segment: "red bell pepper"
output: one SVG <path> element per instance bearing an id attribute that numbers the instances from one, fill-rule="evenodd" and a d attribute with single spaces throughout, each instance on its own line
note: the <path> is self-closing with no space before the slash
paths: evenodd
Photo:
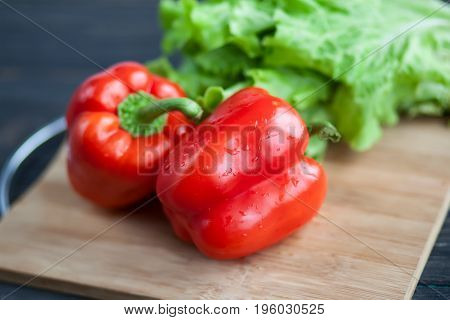
<path id="1" fill-rule="evenodd" d="M 165 164 L 158 175 L 157 193 L 176 234 L 182 239 L 193 242 L 201 252 L 212 258 L 231 259 L 246 256 L 280 241 L 299 228 L 315 215 L 323 202 L 326 192 L 326 176 L 321 166 L 315 161 L 303 155 L 309 140 L 307 128 L 297 112 L 286 101 L 269 95 L 265 90 L 257 88 L 246 88 L 235 94 L 225 101 L 190 135 L 183 137 L 178 145 L 167 155 Z"/>
<path id="2" fill-rule="evenodd" d="M 150 74 L 144 66 L 133 62 L 124 62 L 115 65 L 89 78 L 80 85 L 71 99 L 66 116 L 69 133 L 68 141 L 69 149 L 67 164 L 69 179 L 75 190 L 84 197 L 103 207 L 114 208 L 127 206 L 143 199 L 155 190 L 156 175 L 163 157 L 176 142 L 184 126 L 192 122 L 186 117 L 197 119 L 201 114 L 201 108 L 187 98 L 180 87 L 166 79 Z M 154 99 L 149 93 L 163 100 Z"/>

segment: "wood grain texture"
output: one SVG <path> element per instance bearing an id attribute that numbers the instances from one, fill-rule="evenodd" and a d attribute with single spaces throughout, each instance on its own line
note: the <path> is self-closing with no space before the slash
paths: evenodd
<path id="1" fill-rule="evenodd" d="M 18 202 L 10 214 L 0 225 L 0 277 L 7 280 L 22 282 L 36 275 L 41 275 L 30 284 L 98 298 L 134 298 L 138 297 L 183 299 L 192 298 L 228 298 L 341 299 L 396 299 L 409 298 L 423 267 L 418 260 L 426 261 L 430 247 L 442 222 L 450 180 L 450 134 L 443 121 L 420 120 L 404 122 L 396 128 L 388 129 L 382 141 L 368 153 L 357 154 L 340 145 L 329 152 L 325 166 L 329 175 L 329 193 L 326 203 L 317 217 L 305 227 L 281 243 L 255 255 L 235 261 L 214 261 L 203 256 L 191 246 L 181 242 L 174 237 L 156 201 L 123 220 L 124 213 L 113 213 L 101 210 L 80 199 L 70 188 L 66 180 L 63 152 L 36 187 Z"/>

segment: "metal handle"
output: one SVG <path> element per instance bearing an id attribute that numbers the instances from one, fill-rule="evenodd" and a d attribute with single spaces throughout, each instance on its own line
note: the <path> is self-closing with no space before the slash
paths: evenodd
<path id="1" fill-rule="evenodd" d="M 24 161 L 34 150 L 47 141 L 59 134 L 63 133 L 66 129 L 66 122 L 64 116 L 53 121 L 30 136 L 11 156 L 6 163 L 1 172 L 0 179 L 0 218 L 6 214 L 10 207 L 10 188 L 12 179 L 17 170 Z"/>

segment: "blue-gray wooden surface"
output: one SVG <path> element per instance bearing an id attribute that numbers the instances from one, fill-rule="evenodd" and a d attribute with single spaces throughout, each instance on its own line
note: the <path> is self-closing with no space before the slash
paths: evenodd
<path id="1" fill-rule="evenodd" d="M 0 0 L 0 165 L 4 163 L 8 155 L 29 135 L 35 130 L 64 113 L 65 105 L 73 90 L 84 78 L 99 70 L 96 66 L 17 13 L 6 6 L 4 0 Z M 157 0 L 6 0 L 6 2 L 71 46 L 102 66 L 108 66 L 120 60 L 134 60 L 143 61 L 160 55 L 159 43 L 162 35 L 157 22 Z M 414 299 L 437 299 L 450 298 L 450 219 L 447 218 L 421 279 L 415 294 Z M 13 299 L 66 299 L 72 297 L 38 289 L 24 288 L 9 297 Z M 0 283 L 0 297 L 6 295 L 17 286 L 13 284 Z"/>

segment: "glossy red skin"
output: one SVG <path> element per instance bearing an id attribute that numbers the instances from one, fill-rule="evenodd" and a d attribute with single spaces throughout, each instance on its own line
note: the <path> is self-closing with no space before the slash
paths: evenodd
<path id="1" fill-rule="evenodd" d="M 157 172 L 164 156 L 176 142 L 174 133 L 181 132 L 181 128 L 190 122 L 181 112 L 172 112 L 168 114 L 166 126 L 162 132 L 151 136 L 134 138 L 126 131 L 121 128 L 117 112 L 117 105 L 131 93 L 141 90 L 150 91 L 155 78 L 142 65 L 132 62 L 126 62 L 115 65 L 108 69 L 87 79 L 76 91 L 70 103 L 66 117 L 69 129 L 67 169 L 70 182 L 79 194 L 100 206 L 108 208 L 117 208 L 129 206 L 145 198 L 155 190 Z M 179 97 L 180 95 L 173 91 L 174 97 Z"/>
<path id="2" fill-rule="evenodd" d="M 184 240 L 193 242 L 201 252 L 212 258 L 221 259 L 233 259 L 249 255 L 278 242 L 299 228 L 315 215 L 323 202 L 326 192 L 326 176 L 321 166 L 313 160 L 303 155 L 308 142 L 308 134 L 305 124 L 294 109 L 286 102 L 278 98 L 270 96 L 264 89 L 248 88 L 240 91 L 228 99 L 217 108 L 213 114 L 200 125 L 189 139 L 184 139 L 167 155 L 165 164 L 158 175 L 157 194 L 172 225 L 176 234 Z M 250 126 L 258 126 L 266 134 L 267 123 L 282 130 L 284 139 L 262 138 L 249 139 L 245 144 L 238 138 L 239 134 L 228 136 L 224 135 L 213 143 L 202 135 L 201 126 L 215 126 L 219 128 L 233 125 L 243 129 Z M 282 164 L 277 171 L 255 171 L 256 174 L 248 175 L 251 169 L 244 172 L 237 165 L 245 153 L 263 168 L 272 168 L 275 160 Z M 207 176 L 199 169 L 212 152 L 217 155 L 218 165 L 216 170 Z M 270 147 L 273 153 L 261 152 Z"/>
<path id="3" fill-rule="evenodd" d="M 161 99 L 167 98 L 178 97 L 185 97 L 186 95 L 184 91 L 178 84 L 167 79 L 159 76 L 153 75 L 153 84 L 150 91 L 151 94 Z"/>

